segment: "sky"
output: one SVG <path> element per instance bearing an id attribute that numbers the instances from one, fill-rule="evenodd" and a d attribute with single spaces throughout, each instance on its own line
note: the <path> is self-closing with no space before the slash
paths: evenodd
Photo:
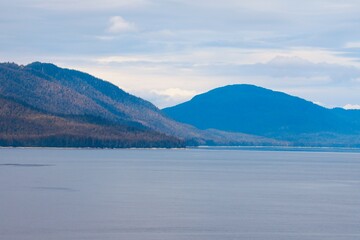
<path id="1" fill-rule="evenodd" d="M 326 107 L 360 108 L 360 0 L 251 0 L 118 0 L 0 0 L 0 61 L 27 64 L 35 61 L 50 62 L 59 66 L 84 71 L 115 84 L 124 90 L 150 101 L 161 108 L 174 105 L 190 99 L 195 95 L 222 86 L 232 84 L 252 84 L 298 96 Z"/>

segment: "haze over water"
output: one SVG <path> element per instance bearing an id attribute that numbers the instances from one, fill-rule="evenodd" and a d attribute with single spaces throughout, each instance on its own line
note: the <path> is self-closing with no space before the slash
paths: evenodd
<path id="1" fill-rule="evenodd" d="M 115 239 L 138 240 L 220 240 L 241 239 L 264 240 L 311 240 L 315 239 L 338 240 L 360 239 L 360 153 L 334 152 L 298 152 L 194 149 L 182 150 L 87 150 L 33 149 L 0 149 L 0 238 L 8 240 L 35 240 L 92 239 L 111 240 Z"/>

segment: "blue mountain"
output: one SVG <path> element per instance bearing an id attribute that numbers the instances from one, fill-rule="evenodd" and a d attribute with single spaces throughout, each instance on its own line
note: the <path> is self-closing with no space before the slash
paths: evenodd
<path id="1" fill-rule="evenodd" d="M 252 85 L 240 84 L 217 88 L 203 94 L 198 95 L 189 101 L 175 106 L 163 109 L 165 114 L 177 121 L 189 124 L 201 129 L 207 129 L 212 128 L 225 131 L 246 133 L 278 139 L 291 141 L 296 145 L 334 145 L 349 146 L 357 145 L 360 131 L 360 111 L 355 110 L 333 109 L 328 109 L 305 100 L 298 97 Z"/>

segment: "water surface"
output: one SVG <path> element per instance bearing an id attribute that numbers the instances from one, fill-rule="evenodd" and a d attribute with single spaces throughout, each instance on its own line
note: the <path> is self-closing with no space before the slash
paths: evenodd
<path id="1" fill-rule="evenodd" d="M 183 150 L 81 150 L 41 149 L 0 149 L 0 239 L 9 240 L 63 240 L 67 239 L 106 240 L 228 240 L 232 239 L 271 240 L 311 240 L 315 239 L 338 240 L 360 239 L 360 153 L 334 152 L 297 152 L 197 149 Z"/>

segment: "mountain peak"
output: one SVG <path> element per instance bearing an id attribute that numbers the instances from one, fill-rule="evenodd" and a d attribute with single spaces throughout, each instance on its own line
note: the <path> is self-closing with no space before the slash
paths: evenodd
<path id="1" fill-rule="evenodd" d="M 237 84 L 214 89 L 208 92 L 196 96 L 190 101 L 162 110 L 170 117 L 178 121 L 193 125 L 201 129 L 209 129 L 211 128 L 234 132 L 240 132 L 269 137 L 281 137 L 300 134 L 307 134 L 319 132 L 327 132 L 348 133 L 357 128 L 351 123 L 346 122 L 336 113 L 331 110 L 320 106 L 300 98 L 283 93 L 252 85 L 244 84 Z"/>
<path id="2" fill-rule="evenodd" d="M 0 63 L 0 66 L 3 67 L 13 69 L 18 69 L 24 66 L 20 65 L 19 65 L 13 62 L 2 62 L 4 63 Z"/>
<path id="3" fill-rule="evenodd" d="M 273 91 L 265 88 L 254 85 L 248 84 L 231 84 L 233 85 L 228 85 L 216 88 L 204 93 L 198 95 L 193 98 L 197 98 L 206 95 L 213 95 L 219 97 L 223 97 L 220 95 L 225 94 L 230 94 L 232 95 L 248 91 L 254 92 L 259 91 Z"/>
<path id="4" fill-rule="evenodd" d="M 1 127 L 5 125 L 6 135 L 13 134 L 12 138 L 3 139 L 8 145 L 13 141 L 18 141 L 22 144 L 35 145 L 56 143 L 65 146 L 76 146 L 77 139 L 82 146 L 183 146 L 185 140 L 191 144 L 221 144 L 221 145 L 246 143 L 259 144 L 263 143 L 272 144 L 282 144 L 278 141 L 261 137 L 230 133 L 219 131 L 202 131 L 191 126 L 179 123 L 167 117 L 157 108 L 153 104 L 126 92 L 111 83 L 82 72 L 58 67 L 50 63 L 34 62 L 22 68 L 16 65 L 11 65 L 14 69 L 0 66 L 0 96 L 4 97 L 3 101 L 8 107 L 0 109 L 0 135 L 0 145 L 2 144 L 1 137 L 5 135 Z M 30 135 L 34 137 L 28 141 L 23 139 Z M 12 119 L 8 116 L 12 113 Z"/>

